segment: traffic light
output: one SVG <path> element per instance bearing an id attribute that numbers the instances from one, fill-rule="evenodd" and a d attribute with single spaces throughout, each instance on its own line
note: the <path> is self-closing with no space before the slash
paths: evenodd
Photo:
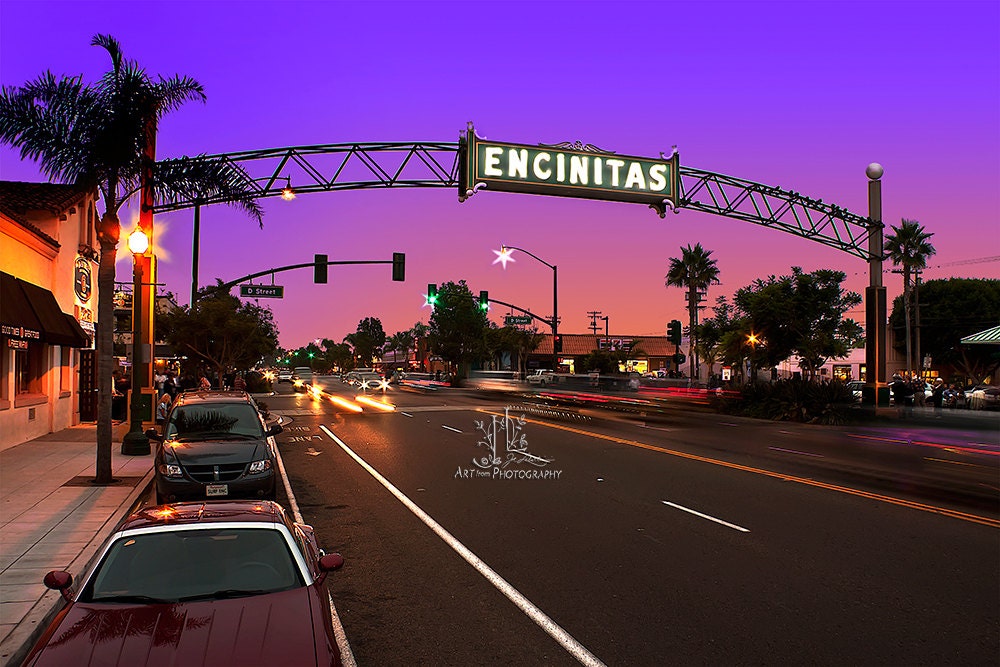
<path id="1" fill-rule="evenodd" d="M 489 304 L 488 291 L 480 291 L 479 301 L 479 305 L 480 309 L 487 312 L 489 308 Z"/>
<path id="2" fill-rule="evenodd" d="M 667 335 L 668 341 L 676 345 L 680 345 L 682 338 L 682 333 L 681 324 L 679 320 L 674 319 L 669 322 L 668 325 Z"/>
<path id="3" fill-rule="evenodd" d="M 433 307 L 436 306 L 438 298 L 437 293 L 437 288 L 436 284 L 428 284 L 427 292 L 426 297 L 426 305 L 429 305 Z"/>
<path id="4" fill-rule="evenodd" d="M 563 346 L 562 334 L 558 334 L 554 336 L 554 353 L 558 354 L 562 352 Z"/>
<path id="5" fill-rule="evenodd" d="M 314 254 L 314 283 L 319 284 L 326 284 L 328 281 L 328 256 L 325 254 Z"/>
<path id="6" fill-rule="evenodd" d="M 392 281 L 405 281 L 405 253 L 393 253 L 392 268 Z"/>
<path id="7" fill-rule="evenodd" d="M 678 366 L 682 364 L 686 361 L 686 357 L 684 353 L 677 352 L 673 357 L 675 362 Z"/>

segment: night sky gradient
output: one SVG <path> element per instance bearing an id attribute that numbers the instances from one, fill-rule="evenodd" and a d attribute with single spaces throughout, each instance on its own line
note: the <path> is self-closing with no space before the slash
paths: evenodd
<path id="1" fill-rule="evenodd" d="M 166 118 L 158 131 L 157 158 L 308 144 L 386 141 L 456 141 L 469 120 L 488 139 L 524 143 L 579 141 L 627 155 L 655 157 L 677 145 L 682 164 L 796 191 L 867 216 L 866 164 L 883 164 L 883 220 L 896 226 L 904 216 L 922 222 L 938 250 L 923 279 L 1000 276 L 1000 2 L 166 2 L 59 2 L 0 0 L 0 84 L 19 86 L 46 70 L 95 82 L 110 65 L 106 52 L 88 44 L 96 33 L 110 33 L 153 75 L 187 74 L 205 85 L 208 103 L 189 103 Z M 466 279 L 471 289 L 550 315 L 552 271 L 522 254 L 505 270 L 491 263 L 501 243 L 523 247 L 559 268 L 559 309 L 564 333 L 585 333 L 592 309 L 607 314 L 612 334 L 663 334 L 668 319 L 686 320 L 682 290 L 663 287 L 669 261 L 685 245 L 699 243 L 713 251 L 723 281 L 709 291 L 709 304 L 760 277 L 788 274 L 791 267 L 843 269 L 851 289 L 862 291 L 868 280 L 866 262 L 812 241 L 748 223 L 686 210 L 662 219 L 642 205 L 483 192 L 460 205 L 453 189 L 375 190 L 302 195 L 291 202 L 266 199 L 264 227 L 220 204 L 202 210 L 201 284 L 309 260 L 319 251 L 334 260 L 389 259 L 395 250 L 407 254 L 407 282 L 391 282 L 389 266 L 331 267 L 329 285 L 313 285 L 311 270 L 279 274 L 275 281 L 286 286 L 284 301 L 270 300 L 285 347 L 298 347 L 319 336 L 340 340 L 367 316 L 380 317 L 388 335 L 429 318 L 422 297 L 428 283 Z M 161 281 L 186 304 L 190 293 L 192 211 L 156 216 Z M 5 147 L 0 150 L 0 179 L 44 180 L 36 166 Z M 890 300 L 901 290 L 901 276 L 885 274 Z M 136 205 L 121 212 L 126 233 L 136 216 Z M 119 279 L 131 279 L 123 243 Z M 863 307 L 850 315 L 863 323 Z"/>

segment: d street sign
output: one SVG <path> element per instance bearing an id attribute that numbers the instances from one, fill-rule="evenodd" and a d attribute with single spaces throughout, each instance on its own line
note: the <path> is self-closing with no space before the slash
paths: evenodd
<path id="1" fill-rule="evenodd" d="M 460 164 L 459 197 L 462 201 L 482 189 L 500 191 L 641 203 L 647 204 L 663 216 L 667 208 L 677 210 L 679 195 L 679 156 L 675 150 L 668 156 L 661 154 L 659 159 L 620 155 L 577 142 L 573 143 L 528 145 L 489 141 L 479 138 L 471 124 L 460 142 Z"/>
<path id="2" fill-rule="evenodd" d="M 505 325 L 526 325 L 531 323 L 532 318 L 529 316 L 517 316 L 509 315 L 504 318 Z"/>
<path id="3" fill-rule="evenodd" d="M 245 284 L 240 286 L 240 296 L 254 298 L 283 298 L 283 293 L 284 287 L 277 285 L 259 285 Z"/>

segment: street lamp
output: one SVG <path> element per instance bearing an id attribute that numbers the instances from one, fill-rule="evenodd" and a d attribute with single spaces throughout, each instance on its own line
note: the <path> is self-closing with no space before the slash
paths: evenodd
<path id="1" fill-rule="evenodd" d="M 505 270 L 507 262 L 514 262 L 512 255 L 513 251 L 521 251 L 539 262 L 553 270 L 553 308 L 551 324 L 553 343 L 553 350 L 552 371 L 558 370 L 558 356 L 559 352 L 556 348 L 556 342 L 558 339 L 558 277 L 557 266 L 550 264 L 528 251 L 517 247 L 502 244 L 499 251 L 493 251 L 497 256 L 492 264 L 500 263 Z"/>
<path id="2" fill-rule="evenodd" d="M 128 247 L 133 256 L 133 303 L 132 364 L 131 397 L 129 410 L 130 420 L 130 431 L 123 437 L 121 453 L 125 455 L 147 455 L 151 453 L 149 441 L 142 429 L 142 387 L 143 373 L 139 372 L 143 364 L 142 355 L 142 301 L 144 254 L 149 246 L 149 240 L 146 234 L 141 228 L 137 228 L 128 238 Z"/>
<path id="3" fill-rule="evenodd" d="M 194 207 L 192 245 L 192 281 L 190 307 L 194 308 L 197 301 L 200 243 L 200 203 L 196 202 Z M 268 192 L 275 181 L 286 180 L 285 186 L 281 190 L 281 198 L 287 202 L 295 199 L 295 192 L 290 183 L 290 176 L 269 176 L 250 180 L 255 184 L 262 181 L 267 181 L 261 192 L 261 197 Z"/>

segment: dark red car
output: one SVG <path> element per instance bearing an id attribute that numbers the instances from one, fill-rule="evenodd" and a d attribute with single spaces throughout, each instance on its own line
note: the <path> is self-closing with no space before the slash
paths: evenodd
<path id="1" fill-rule="evenodd" d="M 69 572 L 52 571 L 45 576 L 45 585 L 62 592 L 66 604 L 29 654 L 24 665 L 148 665 L 317 665 L 341 665 L 340 651 L 333 631 L 330 600 L 322 584 L 328 572 L 341 568 L 344 562 L 340 554 L 323 555 L 309 526 L 292 522 L 280 505 L 270 501 L 213 501 L 156 506 L 133 513 L 104 545 L 94 565 L 81 579 L 77 589 Z"/>

